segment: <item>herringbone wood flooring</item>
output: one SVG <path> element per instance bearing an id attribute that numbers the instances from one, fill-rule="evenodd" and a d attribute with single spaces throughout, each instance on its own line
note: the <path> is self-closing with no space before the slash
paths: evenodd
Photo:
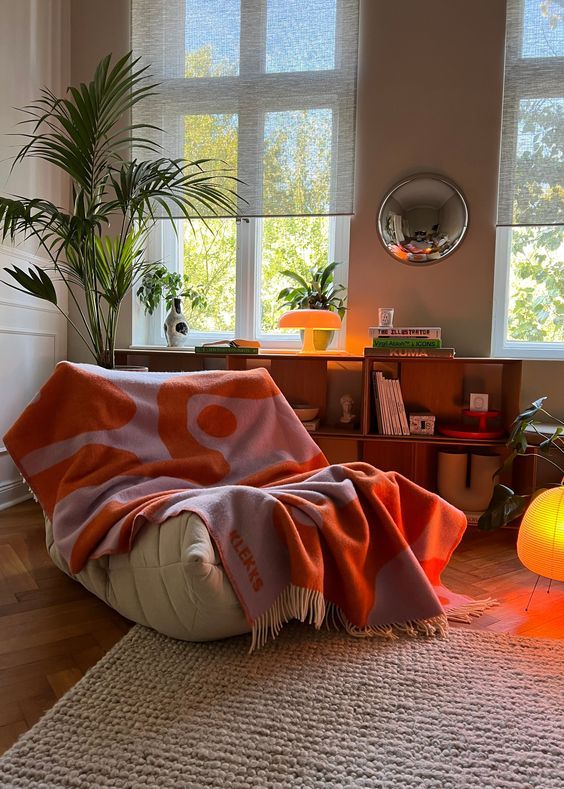
<path id="1" fill-rule="evenodd" d="M 61 572 L 51 563 L 45 547 L 43 519 L 39 507 L 32 502 L 26 502 L 0 513 L 0 753 L 5 750 L 25 731 L 97 661 L 131 627 L 129 623 Z M 535 577 L 522 567 L 515 553 L 515 531 L 503 530 L 492 534 L 469 532 L 457 550 L 444 576 L 445 583 L 456 591 L 478 597 L 491 596 L 501 600 L 501 605 L 474 621 L 470 627 L 540 637 L 564 638 L 564 583 L 553 584 L 550 595 L 546 595 L 546 584 L 537 590 L 529 611 L 524 610 Z"/>

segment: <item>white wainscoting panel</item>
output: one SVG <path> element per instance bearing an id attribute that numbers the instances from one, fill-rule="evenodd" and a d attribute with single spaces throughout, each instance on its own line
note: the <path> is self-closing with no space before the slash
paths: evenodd
<path id="1" fill-rule="evenodd" d="M 19 472 L 12 462 L 2 441 L 2 437 L 28 403 L 32 400 L 53 369 L 56 362 L 56 333 L 37 330 L 12 329 L 0 326 L 0 369 L 2 373 L 2 386 L 0 398 L 0 510 L 29 496 L 29 491 L 21 484 Z"/>
<path id="2" fill-rule="evenodd" d="M 61 207 L 69 203 L 69 183 L 57 168 L 37 158 L 29 157 L 11 172 L 12 159 L 22 141 L 7 134 L 23 130 L 15 125 L 24 117 L 14 108 L 23 107 L 38 98 L 43 87 L 47 86 L 57 95 L 63 95 L 70 80 L 70 0 L 0 0 L 0 23 L 5 31 L 0 50 L 0 194 L 47 198 Z M 2 442 L 2 437 L 51 373 L 56 363 L 67 356 L 67 323 L 55 306 L 26 295 L 5 285 L 11 278 L 1 269 L 13 264 L 25 269 L 31 264 L 50 269 L 49 257 L 33 243 L 21 242 L 14 248 L 7 241 L 0 245 L 0 509 L 30 496 Z M 66 312 L 67 296 L 64 287 L 58 286 L 59 306 Z"/>

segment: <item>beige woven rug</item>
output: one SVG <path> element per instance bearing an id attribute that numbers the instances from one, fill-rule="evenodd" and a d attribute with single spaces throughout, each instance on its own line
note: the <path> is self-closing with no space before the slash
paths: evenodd
<path id="1" fill-rule="evenodd" d="M 530 787 L 544 789 L 564 786 L 564 643 L 452 630 L 447 639 L 356 640 L 342 633 L 315 632 L 304 626 L 290 625 L 260 652 L 248 657 L 249 637 L 207 644 L 180 643 L 137 626 L 27 734 L 0 761 L 0 787 L 248 787 L 432 787 L 437 789 Z"/>

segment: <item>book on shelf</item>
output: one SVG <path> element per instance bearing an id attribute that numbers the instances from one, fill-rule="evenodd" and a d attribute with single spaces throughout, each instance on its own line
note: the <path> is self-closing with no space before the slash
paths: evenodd
<path id="1" fill-rule="evenodd" d="M 318 430 L 320 423 L 320 419 L 319 417 L 312 420 L 303 421 L 302 424 L 305 429 L 309 432 L 314 432 Z"/>
<path id="2" fill-rule="evenodd" d="M 397 379 L 386 379 L 381 371 L 373 371 L 373 386 L 377 427 L 378 433 L 382 435 L 409 435 L 409 429 L 400 384 Z"/>
<path id="3" fill-rule="evenodd" d="M 396 337 L 403 338 L 416 337 L 430 339 L 441 339 L 441 328 L 437 327 L 386 327 L 379 326 L 375 327 L 369 327 L 369 335 L 372 337 Z"/>
<path id="4" fill-rule="evenodd" d="M 419 357 L 426 358 L 453 358 L 455 355 L 455 348 L 405 347 L 366 347 L 364 350 L 364 356 L 387 358 L 415 358 Z"/>
<path id="5" fill-rule="evenodd" d="M 237 339 L 227 339 L 218 341 L 206 343 L 200 346 L 195 347 L 195 353 L 206 354 L 216 354 L 220 355 L 229 354 L 258 354 L 260 346 L 259 342 L 255 340 Z"/>
<path id="6" fill-rule="evenodd" d="M 194 352 L 204 354 L 216 354 L 220 355 L 225 354 L 258 354 L 260 344 L 257 340 L 241 339 L 225 339 L 217 341 L 205 343 L 203 345 L 195 347 Z"/>
<path id="7" fill-rule="evenodd" d="M 256 347 L 217 346 L 196 346 L 194 350 L 196 354 L 206 354 L 229 355 L 239 354 L 242 355 L 257 355 L 260 350 Z"/>
<path id="8" fill-rule="evenodd" d="M 412 347 L 433 348 L 441 348 L 441 339 L 435 339 L 419 338 L 413 337 L 409 338 L 391 337 L 374 337 L 372 343 L 373 347 L 380 347 L 385 348 L 389 347 L 396 348 L 408 348 Z"/>
<path id="9" fill-rule="evenodd" d="M 374 371 L 372 375 L 373 388 L 377 429 L 377 433 L 382 434 L 385 432 L 384 417 L 384 404 L 381 395 L 379 379 L 381 373 Z"/>
<path id="10" fill-rule="evenodd" d="M 206 348 L 218 346 L 242 347 L 246 348 L 251 347 L 256 348 L 260 348 L 260 342 L 252 339 L 242 339 L 240 338 L 230 339 L 229 338 L 216 341 L 203 343 L 202 347 L 206 347 Z"/>
<path id="11" fill-rule="evenodd" d="M 398 379 L 393 379 L 394 389 L 395 389 L 396 399 L 400 421 L 401 430 L 403 435 L 410 435 L 410 431 L 404 402 L 400 383 Z"/>

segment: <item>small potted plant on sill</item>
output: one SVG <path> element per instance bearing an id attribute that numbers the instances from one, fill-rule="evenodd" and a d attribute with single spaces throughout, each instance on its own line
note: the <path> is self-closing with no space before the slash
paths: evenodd
<path id="1" fill-rule="evenodd" d="M 205 309 L 207 305 L 207 300 L 201 292 L 188 284 L 186 275 L 182 276 L 176 272 L 170 272 L 164 265 L 160 265 L 143 276 L 141 284 L 136 293 L 144 308 L 146 314 L 152 315 L 158 307 L 163 298 L 169 312 L 164 322 L 164 329 L 168 347 L 178 347 L 184 345 L 188 336 L 189 325 L 182 309 L 182 299 L 186 300 L 190 307 L 191 313 L 199 309 Z"/>
<path id="2" fill-rule="evenodd" d="M 315 310 L 326 310 L 337 312 L 340 319 L 344 317 L 346 310 L 346 287 L 334 282 L 334 272 L 340 262 L 332 262 L 324 266 L 310 269 L 308 280 L 291 270 L 285 270 L 280 273 L 293 280 L 296 284 L 282 289 L 278 295 L 278 300 L 282 302 L 282 306 L 294 310 L 304 309 Z M 322 351 L 328 348 L 334 337 L 334 331 L 323 329 L 316 329 L 313 333 L 314 346 L 316 351 Z"/>
<path id="3" fill-rule="evenodd" d="M 0 241 L 35 239 L 49 264 L 25 269 L 14 266 L 4 270 L 13 280 L 6 285 L 55 305 L 78 333 L 99 366 L 113 368 L 117 324 L 122 300 L 144 275 L 161 264 L 146 258 L 147 236 L 162 212 L 163 221 L 173 220 L 174 213 L 187 220 L 216 214 L 236 216 L 237 193 L 229 186 L 238 180 L 210 160 L 191 161 L 164 157 L 160 145 L 147 138 L 153 127 L 124 122 L 132 106 L 155 95 L 156 86 L 129 53 L 112 65 L 110 54 L 100 62 L 90 83 L 70 88 L 61 99 L 45 87 L 39 99 L 24 109 L 28 132 L 22 135 L 25 143 L 14 159 L 14 166 L 31 157 L 38 157 L 58 169 L 70 181 L 70 206 L 65 209 L 45 199 L 0 197 Z M 55 282 L 64 283 L 80 317 L 75 323 L 59 303 Z M 132 147 L 150 152 L 147 162 L 126 156 Z M 82 302 L 76 295 L 82 290 Z"/>
<path id="4" fill-rule="evenodd" d="M 542 408 L 546 397 L 541 397 L 533 402 L 530 406 L 517 416 L 513 423 L 506 445 L 512 451 L 494 476 L 498 476 L 502 471 L 511 467 L 516 457 L 526 455 L 530 445 L 527 439 L 527 430 L 532 429 L 542 440 L 536 445 L 540 453 L 539 457 L 558 469 L 559 473 L 564 474 L 564 468 L 546 455 L 553 449 L 564 455 L 564 423 Z M 489 505 L 478 521 L 478 528 L 485 531 L 492 531 L 509 523 L 523 514 L 533 498 L 546 491 L 546 487 L 538 490 L 531 495 L 519 495 L 506 485 L 496 483 Z M 540 430 L 535 420 L 540 412 L 559 423 L 550 436 L 545 436 Z M 564 477 L 559 484 L 564 485 Z"/>

